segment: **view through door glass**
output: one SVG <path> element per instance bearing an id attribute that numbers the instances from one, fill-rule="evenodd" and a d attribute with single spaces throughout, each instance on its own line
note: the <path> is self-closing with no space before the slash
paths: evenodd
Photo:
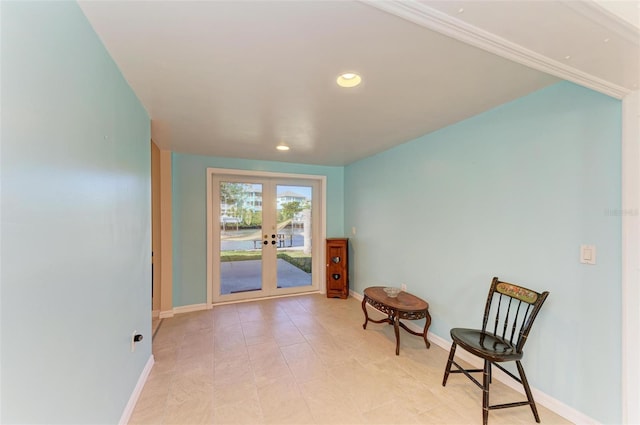
<path id="1" fill-rule="evenodd" d="M 256 183 L 243 183 L 224 181 L 220 183 L 220 294 L 223 295 L 251 291 L 258 291 L 262 289 L 262 189 L 263 185 Z"/>
<path id="2" fill-rule="evenodd" d="M 219 186 L 220 200 L 219 214 L 220 220 L 220 281 L 219 292 L 220 296 L 253 292 L 272 294 L 282 291 L 287 293 L 296 288 L 303 290 L 312 285 L 312 222 L 311 211 L 313 190 L 311 186 L 275 184 L 263 183 L 251 183 L 228 181 L 221 181 Z M 267 195 L 272 199 L 262 199 Z"/>
<path id="3" fill-rule="evenodd" d="M 277 255 L 277 288 L 312 286 L 312 254 L 311 250 L 312 244 L 311 218 L 312 186 L 298 186 L 276 185 L 277 207 L 278 250 Z"/>

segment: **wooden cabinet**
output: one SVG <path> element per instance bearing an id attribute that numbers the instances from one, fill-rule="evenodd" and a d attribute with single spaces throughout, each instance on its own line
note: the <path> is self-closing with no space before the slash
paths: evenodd
<path id="1" fill-rule="evenodd" d="M 347 298 L 349 293 L 348 274 L 348 238 L 330 238 L 326 240 L 326 292 L 328 298 Z"/>

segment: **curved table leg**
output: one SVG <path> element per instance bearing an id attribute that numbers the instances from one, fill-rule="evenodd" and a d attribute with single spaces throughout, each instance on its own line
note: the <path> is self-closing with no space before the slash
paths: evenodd
<path id="1" fill-rule="evenodd" d="M 396 313 L 393 320 L 394 328 L 396 339 L 396 355 L 399 355 L 399 346 L 400 342 L 399 331 L 399 314 Z"/>
<path id="2" fill-rule="evenodd" d="M 368 322 L 379 323 L 387 323 L 394 326 L 394 331 L 396 339 L 396 355 L 399 355 L 400 336 L 399 328 L 401 327 L 411 334 L 423 337 L 427 349 L 429 349 L 431 344 L 428 340 L 427 336 L 431 321 L 431 317 L 428 311 L 428 304 L 426 309 L 420 310 L 411 310 L 411 309 L 399 311 L 382 301 L 364 295 L 362 300 L 361 305 L 365 318 L 365 320 L 362 326 L 366 330 Z M 401 318 L 409 320 L 417 320 L 425 318 L 425 324 L 422 332 L 417 332 L 411 329 L 401 322 Z M 366 305 L 370 303 L 372 307 L 382 312 L 387 314 L 387 317 L 379 320 L 369 318 Z"/>
<path id="3" fill-rule="evenodd" d="M 431 323 L 431 317 L 428 311 L 426 313 L 426 319 L 425 326 L 423 332 L 423 336 L 427 350 L 428 349 L 430 348 L 430 343 L 427 339 L 427 333 Z"/>
<path id="4" fill-rule="evenodd" d="M 365 330 L 369 319 L 368 316 L 368 314 L 366 308 L 366 302 L 367 298 L 368 297 L 364 296 L 362 302 L 362 309 L 364 313 L 365 317 L 365 321 L 363 325 L 362 325 Z"/>

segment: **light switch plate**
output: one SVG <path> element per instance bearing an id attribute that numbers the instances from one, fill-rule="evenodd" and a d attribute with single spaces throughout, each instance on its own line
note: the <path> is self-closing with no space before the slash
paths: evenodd
<path id="1" fill-rule="evenodd" d="M 595 245 L 580 245 L 580 262 L 584 264 L 589 264 L 596 265 L 596 249 Z"/>

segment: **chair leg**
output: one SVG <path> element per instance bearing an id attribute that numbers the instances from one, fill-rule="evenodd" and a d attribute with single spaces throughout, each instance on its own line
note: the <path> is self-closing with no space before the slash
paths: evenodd
<path id="1" fill-rule="evenodd" d="M 484 361 L 483 380 L 483 425 L 488 425 L 489 403 L 489 389 L 491 377 L 491 365 L 490 361 L 485 359 Z"/>
<path id="2" fill-rule="evenodd" d="M 457 345 L 454 341 L 452 343 L 448 360 L 443 379 L 442 385 L 445 386 L 449 376 L 456 349 Z"/>
<path id="3" fill-rule="evenodd" d="M 492 384 L 492 364 L 490 361 L 489 366 L 489 383 Z"/>
<path id="4" fill-rule="evenodd" d="M 520 361 L 516 361 L 517 368 L 521 378 L 522 383 L 526 393 L 532 412 L 537 423 L 540 423 L 540 419 L 538 413 L 535 402 L 532 395 L 525 373 L 524 369 Z"/>

